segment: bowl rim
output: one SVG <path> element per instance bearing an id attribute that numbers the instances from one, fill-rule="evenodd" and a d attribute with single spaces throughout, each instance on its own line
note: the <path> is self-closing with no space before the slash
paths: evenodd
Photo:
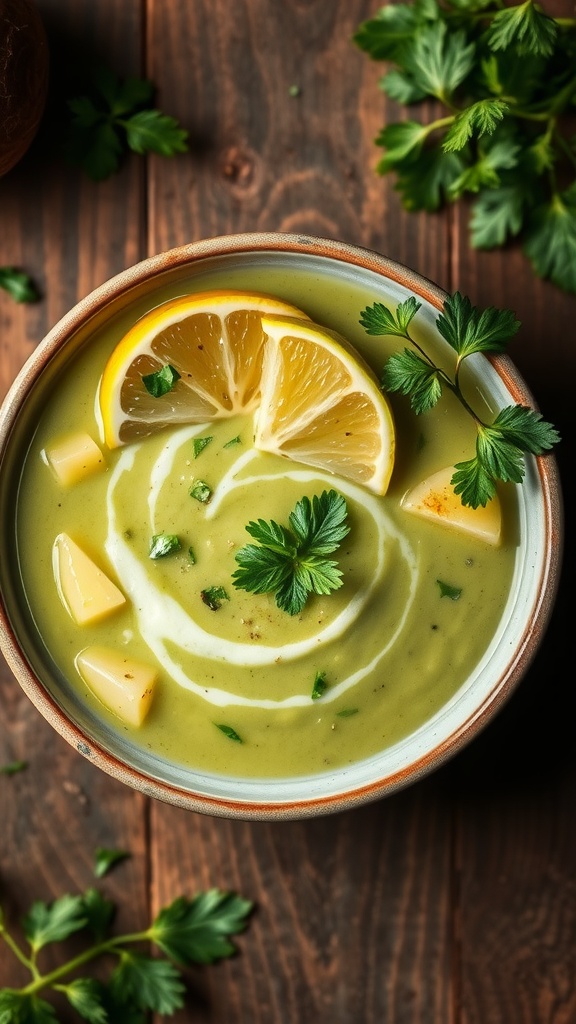
<path id="1" fill-rule="evenodd" d="M 435 770 L 471 741 L 492 719 L 514 691 L 532 661 L 547 628 L 558 591 L 563 548 L 563 507 L 560 479 L 554 454 L 534 457 L 544 504 L 546 551 L 535 602 L 511 662 L 485 698 L 449 736 L 404 767 L 372 782 L 357 785 L 345 792 L 284 801 L 225 798 L 189 791 L 173 783 L 161 781 L 122 761 L 88 737 L 67 716 L 40 681 L 18 640 L 0 592 L 0 649 L 19 684 L 40 713 L 71 746 L 106 773 L 143 794 L 186 809 L 216 816 L 249 820 L 299 819 L 347 810 L 396 792 Z M 115 275 L 84 297 L 55 324 L 24 364 L 14 380 L 0 408 L 0 470 L 22 408 L 38 377 L 71 337 L 94 316 L 135 287 L 153 281 L 161 275 L 210 258 L 268 251 L 319 256 L 368 270 L 403 287 L 441 310 L 448 293 L 419 273 L 371 249 L 346 242 L 302 234 L 275 232 L 249 232 L 218 236 L 193 242 L 143 260 Z M 529 388 L 508 355 L 486 356 L 517 402 L 538 408 Z"/>

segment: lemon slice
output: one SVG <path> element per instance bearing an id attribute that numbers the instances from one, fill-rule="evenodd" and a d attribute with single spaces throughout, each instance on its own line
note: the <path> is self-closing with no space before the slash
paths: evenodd
<path id="1" fill-rule="evenodd" d="M 255 416 L 255 445 L 258 449 L 277 454 L 336 474 L 363 485 L 382 496 L 387 490 L 394 463 L 395 438 L 392 414 L 375 375 L 356 350 L 341 336 L 308 320 L 269 314 L 262 317 L 262 325 L 268 337 L 263 358 L 260 403 Z"/>
<path id="2" fill-rule="evenodd" d="M 474 508 L 462 505 L 460 496 L 456 495 L 450 482 L 455 470 L 454 465 L 442 469 L 428 477 L 405 494 L 401 502 L 402 507 L 409 512 L 438 523 L 469 533 L 494 546 L 498 546 L 500 542 L 502 521 L 501 505 L 497 495 L 484 507 Z"/>
<path id="3" fill-rule="evenodd" d="M 115 448 L 149 435 L 166 426 L 207 421 L 251 411 L 258 403 L 263 349 L 266 338 L 261 323 L 262 314 L 290 315 L 306 319 L 306 314 L 289 304 L 264 294 L 235 291 L 212 291 L 170 300 L 152 310 L 139 320 L 121 340 L 108 360 L 100 383 L 99 402 L 105 441 L 109 448 Z M 173 389 L 159 400 L 148 393 L 142 378 L 161 369 L 168 364 L 172 365 L 180 375 Z"/>

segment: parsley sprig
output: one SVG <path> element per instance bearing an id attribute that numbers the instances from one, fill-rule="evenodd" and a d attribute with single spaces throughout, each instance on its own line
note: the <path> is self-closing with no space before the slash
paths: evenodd
<path id="1" fill-rule="evenodd" d="M 129 149 L 141 155 L 150 151 L 165 156 L 188 151 L 188 134 L 175 119 L 153 107 L 155 87 L 151 81 L 133 77 L 120 80 L 111 69 L 104 65 L 96 65 L 85 75 L 84 93 L 67 100 L 71 116 L 69 132 L 65 147 L 68 158 L 82 168 L 89 177 L 96 181 L 106 179 L 117 170 L 123 156 Z"/>
<path id="2" fill-rule="evenodd" d="M 412 117 L 386 126 L 375 141 L 385 152 L 376 169 L 382 174 L 393 172 L 405 209 L 433 211 L 468 194 L 472 196 L 471 245 L 490 250 L 518 237 L 537 274 L 572 292 L 576 292 L 576 153 L 571 115 L 576 101 L 576 17 L 552 18 L 533 0 L 504 8 L 500 0 L 445 0 L 441 7 L 437 0 L 416 0 L 382 7 L 374 18 L 360 25 L 353 41 L 372 58 L 390 65 L 379 84 L 390 98 L 410 108 L 429 98 L 444 105 L 443 115 L 424 124 Z"/>
<path id="3" fill-rule="evenodd" d="M 33 903 L 23 922 L 27 948 L 20 946 L 7 928 L 0 909 L 0 937 L 31 976 L 29 983 L 20 989 L 6 988 L 0 990 L 0 1019 L 3 1024 L 55 1024 L 57 1018 L 54 1009 L 44 996 L 52 992 L 63 994 L 81 1017 L 93 1024 L 113 1024 L 120 1021 L 142 1024 L 148 1011 L 167 1015 L 183 1007 L 185 990 L 180 969 L 193 964 L 209 964 L 233 954 L 236 950 L 230 938 L 244 930 L 252 909 L 251 903 L 235 894 L 214 889 L 201 892 L 191 899 L 182 896 L 160 911 L 148 929 L 128 935 L 114 936 L 110 931 L 116 906 L 94 889 L 89 889 L 83 894 L 62 896 L 50 904 L 39 901 Z M 87 947 L 71 959 L 42 973 L 38 956 L 44 948 L 83 931 L 90 941 Z M 112 958 L 114 965 L 106 983 L 82 974 L 87 965 L 104 956 Z M 154 943 L 162 956 L 151 957 L 142 947 Z"/>
<path id="4" fill-rule="evenodd" d="M 369 335 L 390 335 L 407 339 L 413 346 L 391 356 L 384 367 L 381 380 L 383 389 L 409 396 L 412 408 L 417 416 L 434 407 L 440 399 L 445 388 L 454 394 L 473 419 L 477 429 L 476 454 L 472 459 L 457 464 L 451 482 L 463 505 L 474 507 L 485 506 L 495 494 L 497 481 L 521 483 L 525 474 L 524 454 L 541 455 L 560 440 L 557 430 L 534 410 L 520 405 L 510 406 L 501 410 L 492 423 L 484 422 L 466 399 L 459 384 L 462 364 L 471 354 L 491 352 L 502 353 L 520 325 L 513 312 L 492 307 L 482 310 L 472 305 L 469 299 L 457 292 L 447 298 L 436 322 L 438 331 L 456 353 L 453 376 L 437 366 L 411 334 L 408 327 L 421 306 L 413 295 L 398 306 L 395 312 L 378 302 L 362 311 L 360 322 Z"/>
<path id="5" fill-rule="evenodd" d="M 333 489 L 313 496 L 312 501 L 306 496 L 299 500 L 289 516 L 289 528 L 270 521 L 260 520 L 247 524 L 246 531 L 259 543 L 246 545 L 238 551 L 235 557 L 240 568 L 234 572 L 232 578 L 235 587 L 255 594 L 274 593 L 277 606 L 291 615 L 300 614 L 310 594 L 327 595 L 342 586 L 342 573 L 335 561 L 326 557 L 337 549 L 350 530 L 346 524 L 347 508 L 345 498 Z"/>

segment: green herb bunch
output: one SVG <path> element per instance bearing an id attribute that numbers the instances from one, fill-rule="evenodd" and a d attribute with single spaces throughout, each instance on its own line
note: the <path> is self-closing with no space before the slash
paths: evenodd
<path id="1" fill-rule="evenodd" d="M 185 987 L 181 970 L 191 964 L 209 964 L 233 954 L 236 950 L 229 938 L 245 929 L 252 904 L 236 895 L 214 889 L 202 892 L 191 899 L 180 897 L 160 911 L 148 929 L 133 934 L 114 936 L 110 930 L 116 906 L 94 889 L 79 895 L 65 895 L 48 904 L 40 901 L 33 903 L 23 923 L 28 948 L 23 950 L 8 930 L 0 908 L 0 937 L 31 976 L 29 983 L 20 989 L 5 988 L 0 990 L 0 1024 L 56 1024 L 58 1018 L 53 1006 L 43 997 L 50 992 L 63 995 L 81 1018 L 92 1024 L 145 1024 L 149 1011 L 169 1015 L 184 1006 Z M 38 956 L 45 947 L 81 932 L 85 933 L 88 941 L 85 949 L 60 966 L 41 973 Z M 83 974 L 87 964 L 105 956 L 114 962 L 108 981 L 102 982 Z M 141 947 L 152 942 L 163 955 L 152 957 Z"/>
<path id="2" fill-rule="evenodd" d="M 95 181 L 104 180 L 117 170 L 123 156 L 129 150 L 141 155 L 147 152 L 153 152 L 163 156 L 171 156 L 188 151 L 188 134 L 174 118 L 161 112 L 153 106 L 155 87 L 149 80 L 136 78 L 121 79 L 106 65 L 98 64 L 85 72 L 82 82 L 82 94 L 74 96 L 66 101 L 70 112 L 70 123 L 65 144 L 65 151 L 70 161 L 79 165 L 86 174 Z"/>
<path id="3" fill-rule="evenodd" d="M 475 353 L 502 353 L 521 325 L 512 311 L 490 307 L 482 310 L 472 305 L 469 299 L 457 292 L 445 300 L 442 312 L 435 322 L 439 333 L 456 353 L 453 377 L 437 366 L 410 332 L 410 325 L 421 306 L 414 296 L 399 304 L 395 312 L 378 302 L 362 311 L 360 322 L 369 335 L 401 337 L 410 342 L 412 347 L 390 357 L 383 370 L 381 381 L 384 390 L 409 396 L 412 409 L 419 415 L 434 407 L 446 389 L 454 394 L 472 418 L 477 430 L 476 453 L 472 459 L 457 464 L 451 482 L 463 505 L 473 507 L 484 506 L 495 496 L 497 481 L 521 483 L 525 475 L 524 454 L 541 455 L 559 441 L 558 431 L 535 410 L 521 405 L 508 406 L 501 410 L 492 423 L 485 422 L 469 404 L 461 388 L 461 372 L 464 361 Z"/>
<path id="4" fill-rule="evenodd" d="M 519 238 L 536 274 L 571 292 L 576 292 L 576 138 L 573 119 L 576 112 L 576 18 L 553 18 L 532 0 L 508 7 L 500 0 L 418 0 L 383 7 L 374 18 L 359 26 L 353 41 L 372 58 L 391 65 L 379 83 L 389 98 L 409 107 L 431 99 L 443 105 L 442 116 L 424 123 L 411 117 L 385 126 L 375 142 L 386 151 L 376 168 L 381 175 L 394 172 L 405 209 L 433 211 L 468 194 L 474 197 L 470 225 L 472 246 L 489 250 Z"/>

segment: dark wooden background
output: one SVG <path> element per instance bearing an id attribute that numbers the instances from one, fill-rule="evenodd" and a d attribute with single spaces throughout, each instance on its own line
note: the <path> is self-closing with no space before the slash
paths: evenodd
<path id="1" fill-rule="evenodd" d="M 150 912 L 179 895 L 210 886 L 235 889 L 258 905 L 235 959 L 192 973 L 189 1007 L 174 1019 L 194 1024 L 573 1024 L 576 1020 L 576 776 L 571 541 L 568 537 L 563 585 L 544 645 L 521 686 L 497 719 L 470 746 L 443 769 L 402 793 L 352 812 L 304 822 L 254 823 L 210 819 L 143 798 L 100 772 L 48 727 L 3 664 L 0 679 L 0 764 L 23 758 L 30 767 L 16 776 L 0 776 L 0 899 L 11 921 L 18 922 L 32 898 L 48 900 L 92 885 L 95 847 L 129 848 L 133 856 L 102 880 L 103 892 L 120 902 L 119 926 L 132 930 L 148 923 Z M 536 280 L 520 252 L 475 253 L 468 248 L 464 208 L 433 216 L 403 213 L 392 181 L 377 178 L 374 136 L 397 113 L 376 86 L 381 72 L 350 41 L 359 23 L 375 13 L 378 3 L 359 0 L 37 0 L 50 38 L 54 87 L 70 60 L 93 48 L 121 74 L 148 75 L 158 85 L 158 105 L 189 128 L 191 152 L 173 159 L 131 157 L 106 183 L 95 184 L 64 164 L 55 148 L 50 106 L 40 134 L 24 160 L 0 182 L 0 263 L 25 267 L 41 286 L 42 301 L 22 307 L 0 292 L 0 389 L 3 394 L 29 353 L 66 310 L 104 280 L 147 255 L 212 235 L 253 230 L 303 231 L 368 246 L 411 267 L 449 290 L 460 289 L 478 303 L 513 307 L 524 324 L 510 351 L 547 415 L 565 435 L 559 455 L 569 526 L 573 521 L 573 398 L 576 367 L 576 299 Z M 20 981 L 11 956 L 0 946 L 0 987 Z"/>

